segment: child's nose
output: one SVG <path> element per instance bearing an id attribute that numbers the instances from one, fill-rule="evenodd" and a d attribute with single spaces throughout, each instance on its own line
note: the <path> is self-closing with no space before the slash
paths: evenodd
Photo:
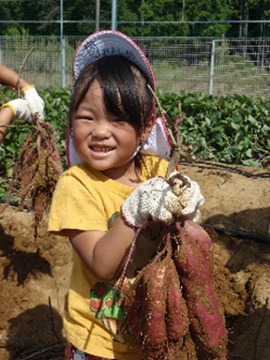
<path id="1" fill-rule="evenodd" d="M 94 128 L 92 132 L 92 136 L 94 137 L 101 138 L 106 138 L 110 136 L 110 130 L 109 125 L 105 122 L 100 122 L 96 123 Z"/>

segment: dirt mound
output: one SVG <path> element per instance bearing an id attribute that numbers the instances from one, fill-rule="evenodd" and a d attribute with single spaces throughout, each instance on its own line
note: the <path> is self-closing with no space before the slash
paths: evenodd
<path id="1" fill-rule="evenodd" d="M 270 328 L 270 306 L 268 299 L 270 292 L 270 172 L 241 167 L 231 168 L 208 164 L 181 164 L 180 171 L 200 183 L 202 191 L 206 199 L 202 212 L 201 222 L 212 238 L 215 258 L 216 286 L 222 303 L 225 309 L 230 341 L 228 358 L 234 360 L 270 360 L 270 345 L 268 339 Z M 67 291 L 71 264 L 70 245 L 66 239 L 54 236 L 48 234 L 46 217 L 39 226 L 36 240 L 34 236 L 34 215 L 26 210 L 20 211 L 15 207 L 9 206 L 0 215 L 0 360 L 14 359 L 57 360 L 62 359 L 64 340 L 62 321 L 64 298 Z M 1 205 L 0 210 L 5 206 Z"/>

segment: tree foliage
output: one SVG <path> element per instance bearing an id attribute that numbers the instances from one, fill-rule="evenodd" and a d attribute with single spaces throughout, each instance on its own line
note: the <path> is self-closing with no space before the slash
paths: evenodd
<path id="1" fill-rule="evenodd" d="M 189 0 L 117 0 L 117 17 L 118 29 L 132 36 L 228 36 L 270 36 L 269 24 L 263 22 L 259 24 L 230 23 L 229 20 L 270 20 L 269 0 L 225 0 L 203 0 L 199 1 Z M 60 5 L 60 0 L 5 0 L 1 0 L 1 19 L 9 22 L 1 23 L 0 35 L 59 35 Z M 100 29 L 111 28 L 112 1 L 100 1 L 100 10 L 97 18 L 96 5 L 98 1 L 71 0 L 64 0 L 63 5 L 64 35 L 87 35 L 95 30 L 97 24 Z M 221 23 L 213 23 L 216 21 L 224 21 Z M 203 23 L 209 21 L 210 23 Z"/>

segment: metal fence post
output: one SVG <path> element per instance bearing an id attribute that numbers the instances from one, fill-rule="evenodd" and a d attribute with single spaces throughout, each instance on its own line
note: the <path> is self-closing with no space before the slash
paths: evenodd
<path id="1" fill-rule="evenodd" d="M 61 84 L 62 88 L 65 88 L 66 84 L 66 80 L 65 63 L 65 57 L 66 53 L 65 48 L 65 40 L 63 37 L 61 40 Z"/>
<path id="2" fill-rule="evenodd" d="M 212 40 L 211 58 L 210 71 L 210 77 L 209 90 L 209 94 L 212 95 L 213 95 L 213 87 L 214 75 L 215 59 L 215 40 Z"/>
<path id="3" fill-rule="evenodd" d="M 65 88 L 66 84 L 65 73 L 65 40 L 63 36 L 63 0 L 60 0 L 60 37 L 61 55 L 61 84 L 62 88 Z"/>
<path id="4" fill-rule="evenodd" d="M 117 28 L 117 0 L 112 0 L 112 25 L 111 29 L 113 30 L 116 30 Z"/>

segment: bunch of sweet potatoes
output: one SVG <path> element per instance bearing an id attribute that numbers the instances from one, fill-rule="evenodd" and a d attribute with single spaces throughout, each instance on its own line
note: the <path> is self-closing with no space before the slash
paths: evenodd
<path id="1" fill-rule="evenodd" d="M 178 360 L 182 359 L 223 360 L 227 359 L 227 334 L 223 315 L 214 289 L 213 268 L 213 260 L 211 240 L 206 232 L 201 226 L 189 220 L 181 222 L 175 222 L 173 230 L 165 236 L 163 249 L 138 275 L 126 298 L 127 315 L 130 327 L 139 345 L 143 349 L 144 360 L 164 359 Z"/>
<path id="2" fill-rule="evenodd" d="M 61 158 L 55 143 L 56 133 L 53 127 L 49 124 L 45 122 L 37 122 L 30 131 L 26 140 L 22 147 L 20 154 L 14 166 L 11 183 L 10 184 L 9 194 L 14 194 L 20 198 L 20 209 L 22 209 L 25 205 L 34 212 L 35 228 L 38 226 L 45 212 L 49 205 L 58 179 L 62 171 Z"/>

